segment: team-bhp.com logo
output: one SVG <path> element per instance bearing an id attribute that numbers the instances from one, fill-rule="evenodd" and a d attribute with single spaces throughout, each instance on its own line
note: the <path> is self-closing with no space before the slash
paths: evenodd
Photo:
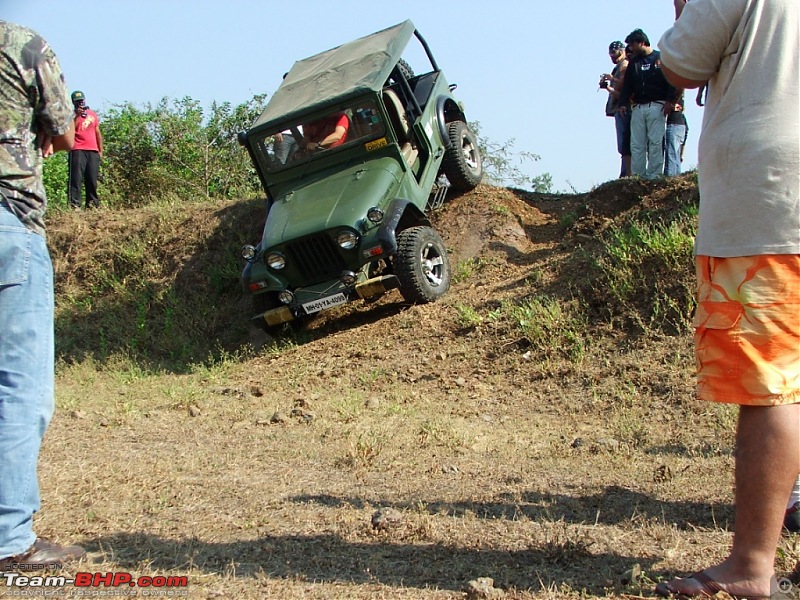
<path id="1" fill-rule="evenodd" d="M 31 575 L 12 572 L 1 572 L 0 577 L 7 588 L 2 596 L 12 596 L 61 595 L 77 597 L 90 597 L 102 595 L 129 596 L 179 597 L 187 595 L 188 578 L 184 576 L 144 576 L 134 577 L 131 573 L 125 572 L 91 573 L 78 571 L 72 578 L 61 575 Z M 41 592 L 53 588 L 60 588 L 65 594 L 31 593 L 37 590 Z M 104 593 L 100 592 L 100 588 L 116 588 L 114 592 L 131 592 L 129 593 L 113 593 L 110 589 Z M 74 586 L 75 589 L 63 590 L 68 586 Z"/>

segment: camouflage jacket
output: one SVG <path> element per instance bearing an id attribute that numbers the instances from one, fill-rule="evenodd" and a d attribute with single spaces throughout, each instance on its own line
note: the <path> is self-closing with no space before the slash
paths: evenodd
<path id="1" fill-rule="evenodd" d="M 73 111 L 69 95 L 58 60 L 49 46 L 38 34 L 24 27 L 0 20 L 0 193 L 10 208 L 30 230 L 43 235 L 46 200 L 42 176 L 43 160 L 37 137 L 40 133 L 53 137 L 65 134 L 72 123 Z"/>

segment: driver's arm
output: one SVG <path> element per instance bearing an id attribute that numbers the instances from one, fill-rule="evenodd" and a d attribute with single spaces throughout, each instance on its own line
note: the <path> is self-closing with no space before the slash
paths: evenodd
<path id="1" fill-rule="evenodd" d="M 327 148 L 338 142 L 343 139 L 347 132 L 347 128 L 342 125 L 337 125 L 334 131 L 319 142 L 320 147 Z"/>

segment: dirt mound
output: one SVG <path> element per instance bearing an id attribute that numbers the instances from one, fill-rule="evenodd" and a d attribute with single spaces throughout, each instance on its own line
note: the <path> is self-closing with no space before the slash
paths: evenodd
<path id="1" fill-rule="evenodd" d="M 537 243 L 548 243 L 550 235 L 537 235 L 533 233 L 552 226 L 556 221 L 549 215 L 510 189 L 485 186 L 479 186 L 475 191 L 455 198 L 447 202 L 442 211 L 434 216 L 435 224 L 447 244 L 453 263 L 495 254 L 504 248 L 508 250 L 507 254 L 519 256 L 531 251 Z"/>
<path id="2" fill-rule="evenodd" d="M 55 269 L 61 358 L 71 361 L 90 355 L 102 358 L 126 349 L 158 363 L 202 361 L 214 353 L 232 351 L 250 343 L 250 302 L 242 293 L 239 277 L 243 265 L 238 253 L 243 244 L 257 242 L 263 222 L 263 202 L 255 201 L 160 205 L 129 209 L 55 214 L 48 228 Z M 609 182 L 585 195 L 544 195 L 482 185 L 470 193 L 452 198 L 431 217 L 450 250 L 455 282 L 451 300 L 425 308 L 434 319 L 447 320 L 453 302 L 468 303 L 477 310 L 490 310 L 508 297 L 520 301 L 535 291 L 569 302 L 578 287 L 593 285 L 587 274 L 586 263 L 577 262 L 576 249 L 583 248 L 582 258 L 602 251 L 601 236 L 608 228 L 643 212 L 663 218 L 697 199 L 693 175 L 656 182 L 622 180 Z M 373 305 L 352 305 L 321 315 L 312 328 L 320 337 L 349 324 L 336 321 L 346 318 L 371 320 L 406 306 L 395 291 Z M 591 302 L 601 305 L 608 301 L 601 296 Z"/>

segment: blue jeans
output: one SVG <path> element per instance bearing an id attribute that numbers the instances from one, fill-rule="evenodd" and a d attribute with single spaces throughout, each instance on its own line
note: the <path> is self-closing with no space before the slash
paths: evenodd
<path id="1" fill-rule="evenodd" d="M 620 177 L 628 176 L 632 173 L 627 173 L 625 163 L 624 157 L 631 155 L 630 141 L 631 135 L 630 129 L 631 117 L 631 112 L 629 108 L 624 115 L 618 112 L 614 114 L 617 142 L 617 149 L 622 159 L 621 164 Z"/>
<path id="2" fill-rule="evenodd" d="M 681 150 L 686 138 L 686 126 L 679 124 L 667 124 L 664 142 L 665 161 L 664 168 L 664 176 L 671 176 L 679 175 L 681 172 Z"/>
<path id="3" fill-rule="evenodd" d="M 631 142 L 632 170 L 633 174 L 649 179 L 653 179 L 663 176 L 664 166 L 663 141 L 666 129 L 666 117 L 663 112 L 664 105 L 654 102 L 635 106 L 632 110 L 631 125 Z"/>
<path id="4" fill-rule="evenodd" d="M 43 237 L 28 230 L 4 203 L 0 203 L 0 558 L 16 555 L 28 549 L 36 539 L 33 529 L 33 515 L 40 507 L 37 465 L 42 438 L 54 411 L 54 300 L 52 263 Z"/>

